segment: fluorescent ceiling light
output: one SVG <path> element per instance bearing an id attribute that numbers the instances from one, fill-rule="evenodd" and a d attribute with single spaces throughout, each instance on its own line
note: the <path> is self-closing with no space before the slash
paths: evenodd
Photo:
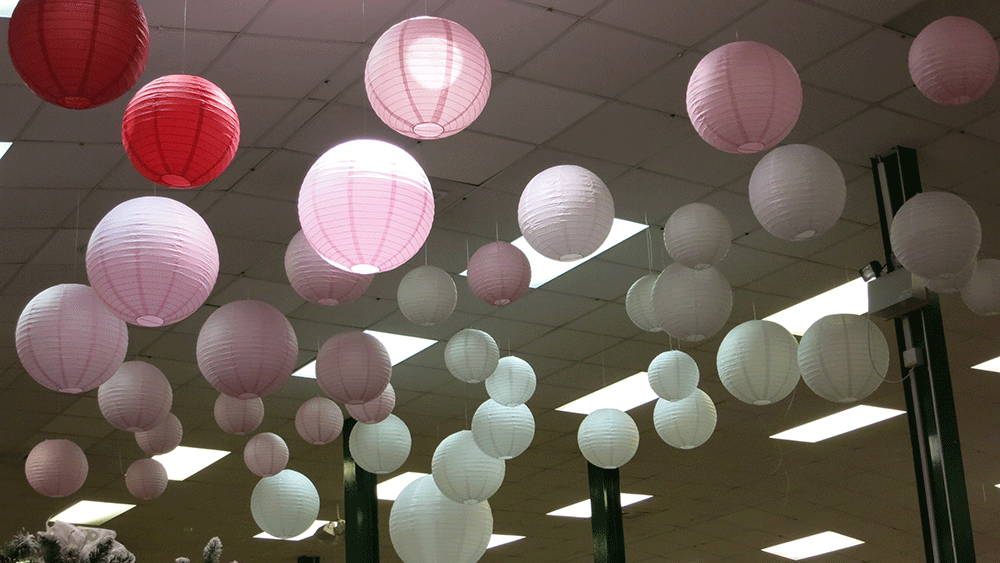
<path id="1" fill-rule="evenodd" d="M 19 0 L 0 0 L 0 18 L 10 18 Z M 10 143 L 5 143 L 8 145 Z"/>
<path id="2" fill-rule="evenodd" d="M 769 436 L 774 439 L 778 439 L 813 443 L 873 424 L 905 413 L 904 411 L 863 405 L 859 405 L 783 432 Z"/>
<path id="3" fill-rule="evenodd" d="M 402 362 L 436 343 L 436 340 L 395 334 L 365 329 L 365 333 L 375 337 L 385 346 L 390 357 L 391 364 L 394 366 Z M 316 379 L 315 367 L 316 361 L 312 360 L 294 372 L 293 376 Z"/>
<path id="4" fill-rule="evenodd" d="M 659 398 L 649 385 L 647 372 L 640 372 L 557 408 L 558 411 L 588 415 L 594 411 L 603 408 L 615 408 L 626 411 Z"/>
<path id="5" fill-rule="evenodd" d="M 762 551 L 770 553 L 796 561 L 823 554 L 843 549 L 864 543 L 863 541 L 836 533 L 828 531 L 763 549 Z"/>
<path id="6" fill-rule="evenodd" d="M 407 485 L 420 478 L 428 475 L 428 474 L 417 472 L 406 472 L 383 482 L 378 484 L 376 488 L 376 495 L 379 500 L 384 500 L 395 501 L 399 494 Z"/>
<path id="7" fill-rule="evenodd" d="M 487 549 L 511 543 L 519 540 L 525 538 L 525 536 L 517 535 L 492 534 L 488 544 Z"/>
<path id="8" fill-rule="evenodd" d="M 591 501 L 588 499 L 548 513 L 549 516 L 556 516 L 580 518 L 591 518 Z M 652 495 L 638 494 L 620 493 L 620 500 L 621 506 L 624 507 L 651 498 Z"/>
<path id="9" fill-rule="evenodd" d="M 0 158 L 2 158 L 10 148 L 12 146 L 12 142 L 0 142 Z M 9 15 L 3 15 L 5 7 L 2 0 L 0 0 L 0 17 L 9 17 Z"/>
<path id="10" fill-rule="evenodd" d="M 179 446 L 169 453 L 153 456 L 155 460 L 159 461 L 166 469 L 169 480 L 182 481 L 229 454 L 231 452 L 212 449 Z"/>
<path id="11" fill-rule="evenodd" d="M 317 530 L 330 522 L 326 520 L 315 520 L 304 532 L 296 536 L 289 538 L 278 538 L 265 532 L 262 532 L 252 537 L 258 539 L 280 540 L 291 541 L 300 541 L 312 537 Z"/>
<path id="12" fill-rule="evenodd" d="M 72 524 L 95 526 L 100 525 L 135 507 L 135 504 L 125 504 L 82 500 L 51 518 L 55 521 L 61 521 Z"/>
<path id="13" fill-rule="evenodd" d="M 996 372 L 1000 373 L 1000 357 L 997 357 L 990 360 L 988 360 L 972 367 L 973 369 Z"/>
<path id="14" fill-rule="evenodd" d="M 861 277 L 792 306 L 763 319 L 782 325 L 794 335 L 801 336 L 816 321 L 823 317 L 833 314 L 866 314 L 868 310 L 868 301 L 867 284 Z"/>

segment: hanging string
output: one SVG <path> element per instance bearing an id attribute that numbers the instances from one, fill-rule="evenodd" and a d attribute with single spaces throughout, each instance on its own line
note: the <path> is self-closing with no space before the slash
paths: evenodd
<path id="1" fill-rule="evenodd" d="M 183 15 L 182 42 L 182 54 L 181 73 L 186 75 L 186 39 L 187 17 L 188 1 L 184 0 Z"/>
<path id="2" fill-rule="evenodd" d="M 469 241 L 467 238 L 465 242 L 466 255 L 466 259 L 467 265 L 468 265 L 470 258 L 470 254 Z"/>
<path id="3" fill-rule="evenodd" d="M 511 356 L 512 354 L 510 340 L 509 336 L 507 339 L 507 348 L 508 356 Z"/>
<path id="4" fill-rule="evenodd" d="M 78 192 L 77 197 L 76 216 L 75 233 L 75 237 L 73 249 L 74 264 L 73 269 L 73 280 L 77 279 L 78 271 L 79 245 L 80 217 L 80 196 Z"/>
<path id="5" fill-rule="evenodd" d="M 426 241 L 425 240 L 424 249 L 424 266 L 428 265 L 428 245 Z"/>
<path id="6" fill-rule="evenodd" d="M 649 224 L 648 215 L 644 213 L 644 220 L 647 227 L 646 231 L 647 253 L 648 269 L 648 273 L 651 274 L 652 272 L 652 246 L 651 229 L 651 225 Z"/>
<path id="7" fill-rule="evenodd" d="M 601 361 L 602 383 L 602 387 L 607 387 L 606 374 L 604 358 L 603 353 L 601 356 Z"/>
<path id="8" fill-rule="evenodd" d="M 757 316 L 755 298 L 752 302 L 753 317 L 755 321 L 757 320 Z"/>
<path id="9" fill-rule="evenodd" d="M 499 232 L 498 221 L 495 220 L 495 238 L 496 242 L 499 242 Z"/>

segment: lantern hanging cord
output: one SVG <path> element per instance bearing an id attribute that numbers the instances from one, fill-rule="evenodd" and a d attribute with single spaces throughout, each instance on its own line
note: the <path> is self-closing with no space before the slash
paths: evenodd
<path id="1" fill-rule="evenodd" d="M 188 1 L 184 0 L 183 15 L 182 42 L 182 56 L 181 73 L 184 74 L 186 73 L 186 39 L 187 17 Z"/>
<path id="2" fill-rule="evenodd" d="M 649 224 L 648 215 L 644 213 L 644 220 L 647 226 L 646 233 L 647 251 L 648 271 L 650 275 L 652 272 L 652 250 L 651 225 Z"/>
<path id="3" fill-rule="evenodd" d="M 80 223 L 80 197 L 77 193 L 76 219 L 75 230 L 75 237 L 73 251 L 74 260 L 73 273 L 73 278 L 76 279 L 78 272 L 79 239 Z"/>

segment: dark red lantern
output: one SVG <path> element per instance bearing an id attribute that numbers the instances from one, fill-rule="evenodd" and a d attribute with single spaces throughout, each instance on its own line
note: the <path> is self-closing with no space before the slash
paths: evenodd
<path id="1" fill-rule="evenodd" d="M 122 127 L 123 144 L 129 158 L 137 171 L 157 184 L 173 188 L 190 188 L 204 185 L 219 176 L 233 159 L 239 143 L 240 127 L 238 116 L 231 100 L 218 86 L 201 77 L 189 75 L 169 75 L 154 80 L 139 90 L 130 102 L 125 112 Z"/>
<path id="2" fill-rule="evenodd" d="M 20 0 L 9 21 L 8 46 L 13 65 L 26 85 L 43 100 L 69 109 L 84 109 L 105 104 L 119 97 L 134 85 L 146 66 L 149 52 L 149 31 L 143 11 L 136 0 Z"/>

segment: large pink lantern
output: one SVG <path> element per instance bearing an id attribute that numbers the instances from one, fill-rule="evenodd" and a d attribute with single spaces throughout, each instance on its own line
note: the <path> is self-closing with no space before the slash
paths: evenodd
<path id="1" fill-rule="evenodd" d="M 75 284 L 61 284 L 49 288 L 35 296 L 22 311 L 16 327 L 15 342 L 18 356 L 25 369 L 33 379 L 49 389 L 69 393 L 80 393 L 94 389 L 112 377 L 124 360 L 128 344 L 127 326 L 101 300 L 90 286 Z"/>
<path id="2" fill-rule="evenodd" d="M 908 59 L 910 75 L 918 89 L 931 100 L 943 105 L 957 105 L 969 103 L 979 98 L 989 90 L 997 75 L 1000 59 L 996 45 L 988 30 L 975 21 L 964 17 L 948 16 L 937 20 L 925 27 L 917 36 L 911 46 Z"/>
<path id="3" fill-rule="evenodd" d="M 392 412 L 395 405 L 396 395 L 392 385 L 388 384 L 385 389 L 379 396 L 372 400 L 362 404 L 346 404 L 348 414 L 359 422 L 367 424 L 374 424 L 385 420 Z"/>
<path id="4" fill-rule="evenodd" d="M 142 361 L 130 361 L 124 363 L 112 378 L 98 388 L 98 405 L 105 419 L 115 427 L 133 433 L 151 430 L 164 422 L 169 414 L 173 398 L 171 385 L 164 374 L 153 365 Z"/>
<path id="5" fill-rule="evenodd" d="M 322 390 L 332 398 L 349 405 L 366 403 L 378 397 L 386 388 L 391 377 L 392 367 L 387 350 L 377 338 L 363 332 L 345 332 L 336 335 L 328 340 L 319 351 L 316 362 L 316 371 L 317 381 Z"/>
<path id="6" fill-rule="evenodd" d="M 244 460 L 246 465 L 251 472 L 260 477 L 267 477 L 275 475 L 285 469 L 289 458 L 289 451 L 287 445 L 281 437 L 274 433 L 266 432 L 255 435 L 246 443 L 244 450 Z"/>
<path id="7" fill-rule="evenodd" d="M 386 142 L 374 140 L 354 140 L 332 147 L 314 163 L 303 180 L 298 201 L 298 213 L 304 236 L 321 257 L 339 268 L 361 274 L 371 274 L 396 268 L 413 256 L 426 240 L 434 217 L 434 202 L 430 181 L 416 160 L 403 150 Z"/>
<path id="8" fill-rule="evenodd" d="M 461 131 L 476 119 L 486 104 L 491 85 L 491 68 L 485 51 L 470 31 L 455 22 L 441 18 L 424 16 L 412 18 L 396 24 L 384 33 L 372 47 L 365 69 L 365 86 L 372 107 L 382 121 L 401 134 L 418 139 L 444 138 Z"/>
<path id="9" fill-rule="evenodd" d="M 802 102 L 802 89 L 799 77 L 794 67 L 780 52 L 765 44 L 749 41 L 737 41 L 717 48 L 704 57 L 695 68 L 689 81 L 686 98 L 688 116 L 699 135 L 712 146 L 726 152 L 747 154 L 769 149 L 782 141 L 795 125 L 800 114 Z"/>
<path id="10" fill-rule="evenodd" d="M 168 477 L 166 469 L 159 461 L 149 458 L 144 458 L 135 461 L 129 467 L 126 473 L 126 487 L 132 495 L 141 500 L 152 500 L 162 495 L 168 484 Z"/>
<path id="11" fill-rule="evenodd" d="M 490 305 L 501 306 L 512 303 L 524 295 L 528 290 L 531 278 L 531 268 L 529 260 L 521 250 L 510 243 L 502 241 L 498 241 L 481 246 L 469 260 L 467 275 L 470 289 L 478 298 Z"/>
<path id="12" fill-rule="evenodd" d="M 136 433 L 135 438 L 138 445 L 146 454 L 151 456 L 165 454 L 175 449 L 180 444 L 183 434 L 182 424 L 174 414 L 168 413 L 166 419 L 160 424 L 149 430 Z"/>
<path id="13" fill-rule="evenodd" d="M 86 257 L 88 279 L 96 292 L 112 310 L 127 322 L 141 326 L 153 327 L 172 324 L 189 316 L 203 304 L 214 287 L 219 271 L 219 256 L 215 238 L 205 221 L 191 208 L 171 198 L 148 196 L 131 199 L 116 206 L 100 221 L 91 236 Z"/>
<path id="14" fill-rule="evenodd" d="M 303 439 L 312 445 L 323 445 L 333 442 L 340 434 L 343 428 L 344 416 L 339 406 L 330 399 L 323 397 L 315 397 L 303 403 L 297 411 L 295 419 L 296 430 Z"/>
<path id="15" fill-rule="evenodd" d="M 64 497 L 74 493 L 81 487 L 86 479 L 89 469 L 86 456 L 80 447 L 73 442 L 63 439 L 54 439 L 41 442 L 32 449 L 25 461 L 25 474 L 30 485 L 39 493 L 45 496 L 55 498 Z"/>
<path id="16" fill-rule="evenodd" d="M 214 405 L 214 417 L 219 427 L 226 433 L 236 435 L 244 435 L 254 431 L 261 423 L 264 417 L 264 407 L 261 398 L 239 399 L 222 393 L 218 396 Z"/>
<path id="17" fill-rule="evenodd" d="M 348 303 L 360 297 L 368 287 L 373 279 L 372 275 L 358 274 L 337 268 L 319 256 L 306 239 L 300 230 L 288 245 L 284 261 L 286 274 L 294 290 L 303 298 L 310 302 L 322 305 L 336 305 Z"/>

